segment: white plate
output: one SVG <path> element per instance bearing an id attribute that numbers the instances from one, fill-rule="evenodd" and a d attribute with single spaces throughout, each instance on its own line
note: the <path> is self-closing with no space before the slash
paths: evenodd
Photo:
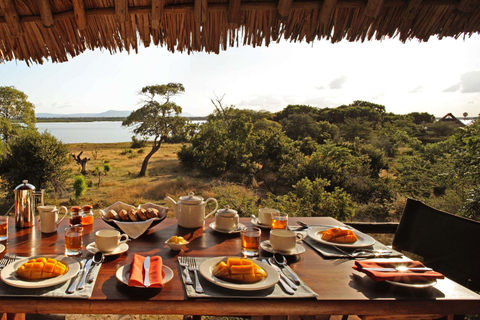
<path id="1" fill-rule="evenodd" d="M 118 255 L 123 253 L 127 251 L 129 248 L 128 244 L 124 243 L 121 243 L 114 251 L 110 252 L 103 252 L 104 256 Z M 94 254 L 100 250 L 96 247 L 96 243 L 94 242 L 93 242 L 88 245 L 87 246 L 86 248 L 89 252 Z"/>
<path id="2" fill-rule="evenodd" d="M 213 222 L 209 224 L 209 227 L 214 230 L 221 233 L 229 234 L 240 233 L 242 228 L 243 228 L 246 226 L 238 222 L 238 225 L 236 229 L 231 231 L 229 231 L 221 229 L 216 228 L 216 226 L 215 222 Z"/>
<path id="3" fill-rule="evenodd" d="M 69 280 L 78 274 L 80 267 L 79 262 L 72 258 L 63 256 L 62 254 L 57 256 L 37 256 L 23 259 L 8 265 L 1 271 L 1 279 L 7 284 L 15 287 L 24 288 L 41 288 L 48 287 L 63 283 Z M 68 266 L 68 270 L 66 274 L 52 278 L 47 279 L 33 280 L 26 280 L 16 276 L 16 269 L 29 260 L 38 257 L 52 258 L 60 261 L 64 263 Z"/>
<path id="4" fill-rule="evenodd" d="M 430 281 L 432 282 L 413 283 L 400 282 L 396 281 L 386 280 L 387 283 L 398 286 L 412 288 L 427 288 L 436 285 L 437 281 L 435 280 Z"/>
<path id="5" fill-rule="evenodd" d="M 302 253 L 305 252 L 306 248 L 299 244 L 295 245 L 297 246 L 292 250 L 288 251 L 279 251 L 274 249 L 271 245 L 269 240 L 266 240 L 260 243 L 260 247 L 264 250 L 270 253 L 279 253 L 283 255 L 297 255 Z"/>
<path id="6" fill-rule="evenodd" d="M 330 229 L 332 227 L 322 226 L 315 226 L 317 227 L 312 227 L 307 230 L 308 236 L 314 240 L 327 245 L 346 248 L 359 248 L 372 246 L 376 242 L 375 239 L 368 235 L 356 230 L 353 230 L 358 239 L 355 243 L 337 243 L 328 241 L 321 239 L 323 231 Z"/>
<path id="7" fill-rule="evenodd" d="M 253 218 L 251 221 L 251 223 L 258 227 L 263 228 L 271 229 L 270 228 L 272 227 L 269 225 L 263 224 L 257 219 L 259 218 Z"/>
<path id="8" fill-rule="evenodd" d="M 130 276 L 130 271 L 131 265 L 125 265 L 117 269 L 116 276 L 119 281 L 126 285 L 128 285 L 129 280 Z M 164 265 L 163 266 L 163 284 L 165 284 L 170 281 L 173 277 L 174 274 L 172 270 L 168 267 Z M 146 287 L 136 286 L 134 286 L 140 288 L 144 288 Z"/>
<path id="9" fill-rule="evenodd" d="M 212 283 L 225 288 L 244 291 L 249 291 L 260 290 L 272 287 L 279 281 L 279 275 L 277 271 L 267 264 L 256 260 L 248 259 L 255 262 L 259 266 L 263 268 L 267 274 L 267 277 L 260 281 L 256 283 L 250 284 L 239 284 L 226 281 L 216 277 L 212 275 L 212 270 L 219 262 L 228 258 L 229 257 L 222 256 L 208 259 L 201 263 L 199 267 L 200 274 L 206 279 Z"/>
<path id="10" fill-rule="evenodd" d="M 1 253 L 5 250 L 5 246 L 2 244 L 0 244 L 0 253 Z"/>

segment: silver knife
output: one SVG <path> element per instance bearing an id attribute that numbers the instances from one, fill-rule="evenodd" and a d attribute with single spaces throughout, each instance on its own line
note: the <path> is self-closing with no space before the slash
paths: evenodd
<path id="1" fill-rule="evenodd" d="M 87 259 L 83 259 L 80 263 L 80 269 L 77 275 L 73 281 L 70 286 L 67 290 L 67 293 L 72 293 L 75 291 L 77 284 L 78 280 L 81 276 L 85 266 Z"/>
<path id="2" fill-rule="evenodd" d="M 289 279 L 281 270 L 272 260 L 271 257 L 269 260 L 268 258 L 268 263 L 278 272 L 283 279 L 293 290 L 297 290 L 298 288 L 298 286 Z"/>
<path id="3" fill-rule="evenodd" d="M 383 268 L 380 267 L 376 268 L 362 268 L 362 270 L 366 270 L 382 272 L 406 272 L 410 271 L 415 272 L 422 272 L 433 271 L 433 269 L 426 267 L 414 267 L 408 268 L 410 267 L 387 268 L 389 267 Z"/>
<path id="4" fill-rule="evenodd" d="M 84 270 L 83 275 L 79 284 L 78 285 L 77 290 L 81 290 L 84 288 L 86 279 L 88 274 L 90 270 L 90 269 L 93 259 L 89 259 L 86 264 L 84 268 Z"/>
<path id="5" fill-rule="evenodd" d="M 286 292 L 293 295 L 294 293 L 295 295 L 295 291 L 285 282 L 281 276 L 279 277 L 279 281 L 282 286 Z M 267 264 L 268 264 L 268 261 L 264 259 L 261 261 Z M 276 270 L 280 273 L 279 274 L 281 273 L 281 269 L 280 271 Z"/>
<path id="6" fill-rule="evenodd" d="M 145 287 L 149 287 L 150 285 L 149 274 L 150 262 L 150 258 L 151 257 L 147 256 L 144 261 L 144 273 L 145 271 L 144 280 L 144 285 Z"/>

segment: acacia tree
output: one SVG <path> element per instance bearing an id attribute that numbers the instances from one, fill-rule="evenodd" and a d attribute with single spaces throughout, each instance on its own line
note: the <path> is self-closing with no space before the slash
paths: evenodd
<path id="1" fill-rule="evenodd" d="M 183 129 L 186 124 L 186 119 L 180 116 L 182 108 L 175 103 L 171 101 L 172 97 L 185 91 L 182 83 L 169 83 L 165 85 L 156 85 L 143 87 L 139 94 L 145 97 L 144 106 L 134 111 L 122 122 L 122 126 L 134 126 L 134 133 L 143 137 L 153 137 L 153 143 L 152 148 L 143 161 L 139 176 L 145 176 L 150 158 L 160 149 L 162 142 L 168 141 L 168 138 Z M 162 101 L 156 101 L 158 97 Z"/>
<path id="2" fill-rule="evenodd" d="M 35 117 L 34 105 L 26 99 L 29 97 L 24 93 L 13 86 L 2 86 L 0 89 L 0 134 L 4 142 L 7 143 L 10 138 L 18 133 L 23 127 L 34 129 L 36 120 Z"/>

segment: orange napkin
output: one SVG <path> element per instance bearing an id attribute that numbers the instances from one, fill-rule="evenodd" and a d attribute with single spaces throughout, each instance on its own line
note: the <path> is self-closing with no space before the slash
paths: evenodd
<path id="1" fill-rule="evenodd" d="M 376 281 L 383 281 L 387 280 L 400 282 L 411 283 L 420 283 L 434 280 L 435 279 L 442 279 L 444 278 L 443 274 L 434 271 L 420 272 L 388 272 L 365 270 L 362 268 L 394 268 L 399 266 L 414 267 L 425 267 L 425 265 L 418 261 L 385 262 L 359 261 L 355 261 L 354 269 L 367 274 L 371 278 Z"/>
<path id="2" fill-rule="evenodd" d="M 157 288 L 163 288 L 163 262 L 161 256 L 150 256 L 150 266 L 149 273 L 150 287 Z M 143 264 L 145 259 L 146 258 L 140 255 L 134 254 L 133 260 L 131 266 L 130 273 L 129 286 L 144 286 L 144 269 Z"/>

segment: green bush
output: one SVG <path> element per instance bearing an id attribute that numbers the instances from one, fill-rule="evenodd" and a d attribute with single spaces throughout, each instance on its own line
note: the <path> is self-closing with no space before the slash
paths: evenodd
<path id="1" fill-rule="evenodd" d="M 38 189 L 52 190 L 54 192 L 59 192 L 65 189 L 65 183 L 70 171 L 66 167 L 68 163 L 68 150 L 65 145 L 48 132 L 40 133 L 34 130 L 30 130 L 10 139 L 6 149 L 8 150 L 0 157 L 0 173 L 3 187 L 7 190 L 11 191 L 24 180 L 28 180 L 32 184 Z"/>
<path id="2" fill-rule="evenodd" d="M 77 199 L 85 194 L 87 187 L 84 176 L 82 175 L 76 175 L 75 177 L 74 175 L 73 187 L 74 195 L 76 199 Z"/>

